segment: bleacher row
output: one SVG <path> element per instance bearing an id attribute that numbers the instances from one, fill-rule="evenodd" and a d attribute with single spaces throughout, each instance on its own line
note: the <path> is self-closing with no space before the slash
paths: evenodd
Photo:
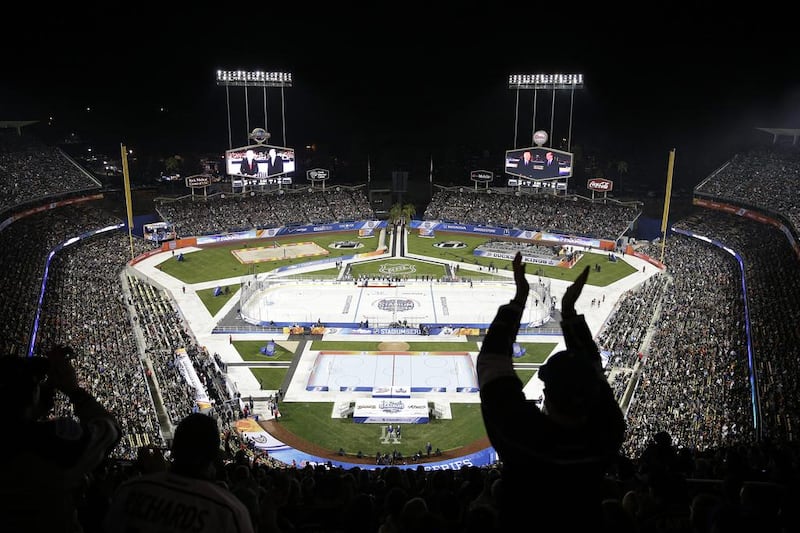
<path id="1" fill-rule="evenodd" d="M 638 205 L 624 204 L 613 201 L 593 201 L 577 195 L 555 196 L 550 194 L 516 195 L 514 191 L 504 191 L 487 194 L 483 191 L 441 189 L 434 194 L 424 213 L 424 220 L 446 220 L 461 223 L 499 226 L 574 235 L 593 238 L 618 240 L 642 213 Z"/>
<path id="2" fill-rule="evenodd" d="M 610 201 L 606 202 L 595 201 L 579 196 L 565 197 L 541 194 L 517 196 L 511 192 L 503 191 L 494 194 L 481 192 L 440 189 L 434 195 L 424 214 L 424 220 L 443 220 L 480 225 L 502 226 L 615 240 L 622 236 L 641 214 L 638 206 Z M 177 199 L 159 199 L 155 207 L 162 218 L 174 224 L 179 235 L 199 235 L 311 223 L 318 224 L 375 218 L 364 191 L 360 188 L 281 194 L 274 193 L 249 196 L 219 194 L 212 197 L 188 197 Z M 500 217 L 500 213 L 514 214 Z"/>
<path id="3" fill-rule="evenodd" d="M 695 192 L 714 198 L 731 201 L 755 208 L 761 211 L 774 213 L 786 218 L 796 232 L 800 226 L 800 189 L 797 182 L 800 171 L 800 156 L 795 147 L 774 145 L 767 147 L 754 147 L 746 152 L 735 155 L 720 171 L 698 185 Z"/>
<path id="4" fill-rule="evenodd" d="M 615 391 L 633 390 L 627 406 L 628 434 L 617 471 L 609 472 L 608 521 L 622 531 L 694 531 L 692 511 L 699 512 L 699 496 L 713 498 L 719 514 L 704 517 L 721 532 L 726 524 L 760 522 L 762 531 L 790 531 L 782 526 L 795 524 L 798 465 L 800 330 L 795 326 L 800 298 L 798 259 L 782 231 L 731 215 L 701 212 L 677 225 L 717 239 L 742 254 L 748 292 L 742 294 L 739 266 L 730 254 L 712 245 L 675 234 L 668 236 L 665 261 L 667 271 L 625 295 L 597 338 L 601 348 L 610 351 Z M 221 403 L 231 396 L 219 379 L 216 357 L 200 352 L 167 295 L 145 281 L 123 274 L 130 252 L 127 236 L 115 232 L 70 246 L 52 258 L 36 344 L 67 343 L 81 352 L 75 363 L 82 383 L 120 418 L 125 436 L 112 457 L 134 461 L 142 443 L 164 444 L 163 429 L 194 409 L 193 396 L 170 362 L 176 348 L 185 347 L 209 391 Z M 390 467 L 382 470 L 342 472 L 320 468 L 287 469 L 285 465 L 256 463 L 238 454 L 234 465 L 248 468 L 247 478 L 286 489 L 285 519 L 299 526 L 324 524 L 326 531 L 350 531 L 348 520 L 369 521 L 375 531 L 394 513 L 399 521 L 404 504 L 419 496 L 425 503 L 425 524 L 448 525 L 455 531 L 491 530 L 493 501 L 501 492 L 501 476 L 495 468 L 444 472 L 406 471 Z M 87 230 L 107 225 L 114 217 L 93 204 L 41 212 L 16 221 L 0 231 L 4 287 L 2 327 L 4 352 L 21 356 L 27 352 L 47 256 L 54 246 Z M 556 229 L 586 218 L 587 207 L 576 201 L 557 205 L 537 204 L 538 198 L 497 197 L 480 204 L 445 212 L 488 223 L 510 223 Z M 751 170 L 744 153 L 736 166 L 723 175 L 725 188 L 706 182 L 705 190 L 736 190 L 744 203 Z M 754 429 L 744 315 L 744 296 L 750 317 L 760 416 Z M 169 214 L 189 230 L 200 229 L 208 204 L 184 203 Z M 602 212 L 602 237 L 607 237 L 630 224 L 631 211 Z M 797 176 L 780 156 L 758 154 L 759 165 L 770 165 L 769 176 Z M 786 206 L 780 188 L 758 188 L 755 205 Z M 214 212 L 212 227 L 238 227 L 242 212 Z M 293 198 L 282 208 L 295 213 L 329 213 L 308 205 L 319 198 L 310 194 L 299 212 Z M 436 198 L 430 216 L 443 218 L 441 205 L 460 201 L 458 195 L 448 193 Z M 673 444 L 665 448 L 652 439 L 659 432 L 670 434 Z M 112 486 L 136 471 L 131 470 L 103 480 Z M 232 489 L 242 479 L 223 472 Z M 532 201 L 524 209 L 510 208 L 509 202 Z M 69 414 L 68 402 L 60 401 L 56 413 Z M 137 254 L 150 249 L 148 244 L 136 241 Z M 0 170 L 0 184 L 15 178 Z M 515 213 L 526 214 L 520 224 L 510 218 Z M 649 476 L 657 468 L 671 477 Z M 658 257 L 657 247 L 640 249 Z M 245 452 L 239 442 L 227 450 Z M 291 194 L 269 199 L 278 203 Z M 668 521 L 672 529 L 656 529 Z M 547 214 L 537 219 L 537 208 Z"/>
<path id="5" fill-rule="evenodd" d="M 194 236 L 232 231 L 278 227 L 285 225 L 322 224 L 340 221 L 371 220 L 375 217 L 363 188 L 333 188 L 311 192 L 288 192 L 283 190 L 269 194 L 238 195 L 222 194 L 207 197 L 188 197 L 176 199 L 158 199 L 155 207 L 162 219 L 173 223 L 179 236 Z"/>
<path id="6" fill-rule="evenodd" d="M 0 212 L 31 202 L 39 202 L 43 199 L 81 190 L 86 191 L 100 189 L 100 182 L 70 159 L 62 150 L 45 144 L 31 136 L 21 136 L 14 130 L 0 129 Z"/>

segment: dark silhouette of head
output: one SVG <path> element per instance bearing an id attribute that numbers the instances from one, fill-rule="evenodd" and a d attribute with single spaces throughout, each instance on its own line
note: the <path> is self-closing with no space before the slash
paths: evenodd
<path id="1" fill-rule="evenodd" d="M 192 413 L 181 420 L 175 431 L 171 451 L 174 472 L 191 477 L 208 477 L 210 468 L 218 459 L 220 452 L 220 432 L 216 421 L 209 416 L 201 413 Z"/>
<path id="2" fill-rule="evenodd" d="M 34 419 L 46 412 L 52 404 L 52 391 L 45 382 L 49 369 L 49 360 L 43 357 L 30 357 L 4 356 L 0 359 L 0 401 L 14 418 L 23 418 Z"/>
<path id="3" fill-rule="evenodd" d="M 591 364 L 568 351 L 564 350 L 551 356 L 539 370 L 538 375 L 545 385 L 544 391 L 546 411 L 572 416 L 582 415 L 598 396 L 600 383 L 596 369 Z"/>

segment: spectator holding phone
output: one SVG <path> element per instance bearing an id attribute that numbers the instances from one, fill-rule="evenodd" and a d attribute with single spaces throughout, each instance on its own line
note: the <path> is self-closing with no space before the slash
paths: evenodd
<path id="1" fill-rule="evenodd" d="M 78 504 L 85 491 L 87 477 L 107 458 L 120 439 L 121 430 L 116 418 L 91 395 L 79 385 L 70 359 L 74 353 L 70 347 L 57 346 L 42 357 L 0 357 L 0 401 L 9 416 L 5 422 L 7 429 L 6 435 L 0 443 L 0 528 L 7 532 L 39 531 L 77 533 L 83 531 L 78 512 Z M 53 397 L 57 392 L 65 394 L 70 400 L 75 417 L 47 417 L 53 406 Z"/>

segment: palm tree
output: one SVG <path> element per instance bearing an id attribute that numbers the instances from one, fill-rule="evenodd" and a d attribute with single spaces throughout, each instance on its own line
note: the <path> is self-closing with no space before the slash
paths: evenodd
<path id="1" fill-rule="evenodd" d="M 168 174 L 173 174 L 177 172 L 181 169 L 182 165 L 182 158 L 178 155 L 165 158 L 164 165 L 166 170 Z"/>
<path id="2" fill-rule="evenodd" d="M 405 224 L 411 220 L 416 213 L 416 209 L 414 205 L 409 203 L 405 204 L 396 203 L 390 208 L 389 215 L 389 220 L 392 225 L 401 224 Z"/>
<path id="3" fill-rule="evenodd" d="M 416 213 L 416 209 L 414 205 L 415 204 L 407 203 L 402 206 L 401 213 L 403 218 L 403 222 L 406 223 L 410 222 L 413 217 Z"/>
<path id="4" fill-rule="evenodd" d="M 397 203 L 392 205 L 389 211 L 389 220 L 391 225 L 394 226 L 400 222 L 402 218 L 402 204 Z"/>

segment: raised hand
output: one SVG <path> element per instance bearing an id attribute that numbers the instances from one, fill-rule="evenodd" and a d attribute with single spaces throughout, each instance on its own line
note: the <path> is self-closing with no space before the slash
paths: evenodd
<path id="1" fill-rule="evenodd" d="M 74 355 L 73 351 L 70 347 L 59 345 L 49 349 L 46 355 L 50 363 L 48 378 L 53 387 L 67 394 L 79 387 L 75 370 L 70 360 Z"/>
<path id="2" fill-rule="evenodd" d="M 567 317 L 571 317 L 576 315 L 575 304 L 588 278 L 590 267 L 588 264 L 583 271 L 567 289 L 562 299 L 562 316 Z"/>
<path id="3" fill-rule="evenodd" d="M 524 306 L 527 302 L 529 291 L 529 283 L 525 275 L 525 264 L 522 260 L 522 256 L 521 252 L 517 252 L 512 262 L 513 271 L 516 288 L 516 293 L 512 301 Z"/>

